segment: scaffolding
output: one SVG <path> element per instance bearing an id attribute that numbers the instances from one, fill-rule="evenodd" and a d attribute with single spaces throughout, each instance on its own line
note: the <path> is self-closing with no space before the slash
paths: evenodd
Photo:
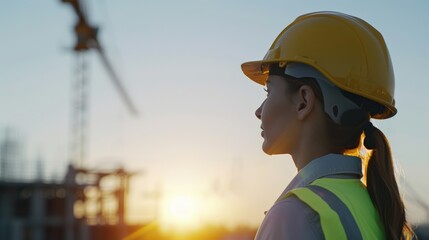
<path id="1" fill-rule="evenodd" d="M 55 240 L 59 239 L 72 240 L 106 239 L 121 239 L 131 231 L 125 221 L 126 198 L 129 180 L 133 174 L 126 171 L 122 168 L 118 168 L 112 171 L 98 171 L 81 168 L 75 168 L 70 164 L 62 183 L 46 183 L 39 181 L 31 182 L 9 181 L 0 181 L 0 239 L 21 240 Z"/>

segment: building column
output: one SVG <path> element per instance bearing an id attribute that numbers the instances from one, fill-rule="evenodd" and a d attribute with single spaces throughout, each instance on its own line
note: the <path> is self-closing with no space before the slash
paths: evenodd
<path id="1" fill-rule="evenodd" d="M 44 240 L 45 238 L 45 232 L 46 222 L 45 205 L 46 201 L 45 201 L 42 188 L 36 187 L 31 197 L 31 218 L 31 227 L 32 235 L 31 239 L 34 240 Z"/>

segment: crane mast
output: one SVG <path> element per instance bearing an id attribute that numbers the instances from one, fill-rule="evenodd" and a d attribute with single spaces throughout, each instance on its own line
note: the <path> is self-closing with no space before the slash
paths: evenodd
<path id="1" fill-rule="evenodd" d="M 74 165 L 78 167 L 83 167 L 87 153 L 86 148 L 88 140 L 87 134 L 88 122 L 88 104 L 89 92 L 88 65 L 85 54 L 92 49 L 96 51 L 112 82 L 118 93 L 131 114 L 137 116 L 137 111 L 109 60 L 97 37 L 98 28 L 89 23 L 84 9 L 79 0 L 61 0 L 63 3 L 71 5 L 77 17 L 77 21 L 74 27 L 74 31 L 76 36 L 76 42 L 73 48 L 77 55 L 76 79 L 74 80 L 73 87 L 72 125 L 71 142 L 71 160 Z"/>

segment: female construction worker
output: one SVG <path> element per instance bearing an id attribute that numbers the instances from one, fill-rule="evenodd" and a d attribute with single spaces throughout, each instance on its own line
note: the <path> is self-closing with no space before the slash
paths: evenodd
<path id="1" fill-rule="evenodd" d="M 337 12 L 317 12 L 300 16 L 280 33 L 268 51 L 263 60 L 243 63 L 242 69 L 246 76 L 257 83 L 266 86 L 267 98 L 256 111 L 256 115 L 261 121 L 262 135 L 264 139 L 262 150 L 268 154 L 290 154 L 298 170 L 297 174 L 267 213 L 256 235 L 256 240 L 307 239 L 411 239 L 412 232 L 406 221 L 404 205 L 398 190 L 389 144 L 383 133 L 371 123 L 370 118 L 385 119 L 396 115 L 394 95 L 394 76 L 389 53 L 382 36 L 378 31 L 366 22 L 358 18 Z"/>

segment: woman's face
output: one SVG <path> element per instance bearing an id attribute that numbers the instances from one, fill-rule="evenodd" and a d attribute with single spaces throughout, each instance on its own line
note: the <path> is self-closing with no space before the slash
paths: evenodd
<path id="1" fill-rule="evenodd" d="M 256 117 L 261 120 L 262 136 L 264 140 L 262 148 L 264 152 L 270 155 L 273 154 L 279 154 L 290 153 L 294 148 L 294 144 L 296 140 L 298 129 L 296 128 L 297 124 L 297 120 L 294 101 L 294 94 L 289 92 L 286 80 L 282 77 L 274 75 L 268 76 L 267 85 L 267 97 L 260 107 L 255 112 Z"/>

